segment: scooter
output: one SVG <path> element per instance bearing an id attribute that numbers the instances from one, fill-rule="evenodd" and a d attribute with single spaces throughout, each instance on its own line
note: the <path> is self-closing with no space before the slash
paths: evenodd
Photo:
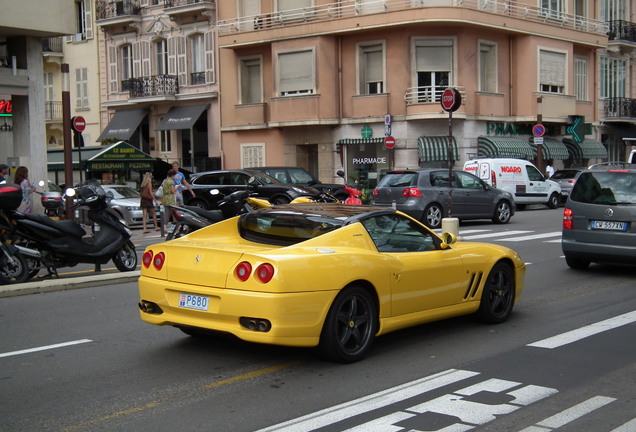
<path id="1" fill-rule="evenodd" d="M 65 212 L 64 209 L 64 201 L 63 197 L 61 193 L 56 191 L 45 191 L 41 192 L 37 190 L 35 192 L 41 195 L 41 203 L 44 209 L 44 214 L 52 218 L 62 218 Z M 44 181 L 41 181 L 38 184 L 42 189 L 45 185 Z"/>
<path id="2" fill-rule="evenodd" d="M 22 198 L 22 191 L 20 186 L 16 185 L 4 183 L 0 185 L 0 215 L 4 217 L 0 217 L 0 284 L 20 283 L 28 280 L 29 270 L 26 258 L 19 252 L 15 246 L 11 244 L 8 235 L 11 230 L 11 224 L 4 214 L 9 211 L 17 209 L 21 202 Z"/>
<path id="3" fill-rule="evenodd" d="M 14 210 L 8 210 L 8 218 L 13 227 L 9 235 L 11 242 L 21 254 L 26 257 L 30 268 L 29 276 L 33 277 L 43 268 L 48 270 L 48 276 L 58 277 L 57 268 L 70 267 L 82 263 L 92 263 L 98 266 L 106 263 L 112 259 L 117 269 L 122 272 L 135 270 L 137 266 L 137 256 L 134 245 L 130 240 L 132 233 L 119 219 L 108 210 L 107 196 L 103 188 L 97 182 L 87 182 L 77 188 L 78 199 L 75 205 L 87 209 L 87 217 L 95 226 L 93 235 L 88 235 L 84 228 L 70 220 L 53 220 L 44 215 L 23 214 Z M 74 189 L 68 189 L 67 196 L 74 196 Z"/>
<path id="4" fill-rule="evenodd" d="M 349 193 L 349 198 L 345 199 L 344 203 L 351 205 L 362 205 L 362 199 L 361 201 L 362 192 L 358 189 L 350 187 L 346 183 L 346 179 L 344 171 L 338 169 L 337 175 L 341 177 L 345 181 L 344 188 L 347 193 Z"/>

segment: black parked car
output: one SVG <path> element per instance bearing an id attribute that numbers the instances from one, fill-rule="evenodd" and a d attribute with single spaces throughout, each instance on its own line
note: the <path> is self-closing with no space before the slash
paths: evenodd
<path id="1" fill-rule="evenodd" d="M 267 199 L 274 204 L 282 204 L 289 203 L 294 199 L 302 196 L 317 197 L 320 193 L 317 189 L 305 186 L 282 183 L 272 177 L 261 172 L 244 169 L 239 170 L 218 170 L 191 174 L 190 183 L 194 192 L 194 198 L 187 190 L 183 191 L 185 204 L 199 207 L 208 210 L 217 209 L 217 202 L 225 196 L 237 190 L 244 190 L 249 187 L 256 197 Z M 209 193 L 216 188 L 221 193 L 213 195 Z"/>
<path id="2" fill-rule="evenodd" d="M 323 183 L 308 172 L 304 168 L 300 167 L 272 166 L 274 167 L 250 167 L 250 170 L 256 170 L 262 172 L 271 176 L 283 183 L 313 187 L 321 192 L 327 193 L 342 201 L 348 198 L 349 194 L 345 190 L 343 184 L 329 184 Z"/>

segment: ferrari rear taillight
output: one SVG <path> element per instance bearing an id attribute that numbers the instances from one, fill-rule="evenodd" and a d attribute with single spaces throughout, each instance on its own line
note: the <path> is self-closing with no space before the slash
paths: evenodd
<path id="1" fill-rule="evenodd" d="M 245 282 L 250 276 L 252 271 L 252 267 L 250 263 L 244 261 L 239 264 L 238 265 L 235 270 L 235 276 L 241 281 Z"/>
<path id="2" fill-rule="evenodd" d="M 162 268 L 165 263 L 165 254 L 162 252 L 160 252 L 154 256 L 153 263 L 154 267 L 158 270 L 161 270 Z"/>
<path id="3" fill-rule="evenodd" d="M 151 264 L 153 259 L 153 252 L 150 250 L 149 250 L 145 252 L 142 257 L 142 262 L 144 267 L 148 269 Z"/>
<path id="4" fill-rule="evenodd" d="M 270 263 L 265 263 L 258 266 L 256 270 L 256 276 L 259 281 L 263 283 L 267 283 L 271 280 L 274 275 L 274 268 Z"/>
<path id="5" fill-rule="evenodd" d="M 565 230 L 569 230 L 573 229 L 573 213 L 571 209 L 567 208 L 564 209 L 563 220 L 563 229 Z"/>
<path id="6" fill-rule="evenodd" d="M 415 187 L 411 187 L 411 188 L 404 189 L 402 192 L 402 195 L 406 197 L 422 197 L 422 195 L 419 189 Z"/>

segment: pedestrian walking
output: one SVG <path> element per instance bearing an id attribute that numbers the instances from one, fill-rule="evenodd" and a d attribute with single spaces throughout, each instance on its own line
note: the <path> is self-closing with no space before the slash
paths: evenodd
<path id="1" fill-rule="evenodd" d="M 143 177 L 140 187 L 140 206 L 142 210 L 142 215 L 143 233 L 149 233 L 146 222 L 149 214 L 152 216 L 153 224 L 154 222 L 155 231 L 159 231 L 160 229 L 159 225 L 158 225 L 154 199 L 152 183 L 153 177 L 152 173 L 146 172 Z"/>
<path id="2" fill-rule="evenodd" d="M 24 166 L 19 166 L 16 171 L 14 178 L 14 183 L 20 185 L 22 192 L 22 201 L 19 207 L 18 206 L 18 211 L 27 214 L 32 214 L 32 194 L 35 190 L 35 188 L 30 182 L 28 178 L 28 169 Z"/>
<path id="3" fill-rule="evenodd" d="M 187 181 L 184 174 L 180 170 L 180 165 L 178 161 L 174 161 L 172 164 L 173 170 L 176 172 L 175 177 L 176 194 L 175 192 L 176 204 L 178 206 L 184 206 L 183 194 L 183 190 L 188 189 L 193 198 L 195 196 L 190 184 Z"/>

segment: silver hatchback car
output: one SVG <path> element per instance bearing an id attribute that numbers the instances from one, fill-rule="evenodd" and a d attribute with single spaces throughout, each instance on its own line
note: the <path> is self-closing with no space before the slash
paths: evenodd
<path id="1" fill-rule="evenodd" d="M 514 198 L 510 193 L 491 187 L 479 178 L 469 173 L 462 171 L 452 171 L 452 188 L 448 188 L 448 170 L 436 168 L 432 169 L 405 170 L 388 172 L 380 181 L 373 192 L 373 203 L 377 205 L 390 205 L 424 223 L 431 228 L 437 228 L 441 226 L 442 218 L 447 217 L 449 206 L 451 210 L 451 217 L 455 217 L 461 220 L 478 219 L 490 219 L 495 223 L 503 224 L 508 223 L 515 210 Z M 453 199 L 449 202 L 449 191 Z"/>
<path id="2" fill-rule="evenodd" d="M 636 263 L 636 165 L 620 163 L 607 163 L 593 166 L 579 174 L 564 209 L 562 237 L 562 248 L 567 265 L 574 269 L 586 269 L 591 262 L 602 263 L 621 263 L 632 264 Z"/>

